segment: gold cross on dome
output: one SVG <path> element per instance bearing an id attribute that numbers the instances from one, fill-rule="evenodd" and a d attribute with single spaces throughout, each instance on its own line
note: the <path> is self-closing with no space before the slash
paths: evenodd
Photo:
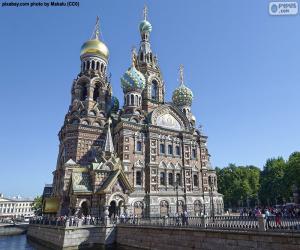
<path id="1" fill-rule="evenodd" d="M 148 10 L 147 5 L 145 5 L 143 11 L 144 20 L 147 20 Z"/>
<path id="2" fill-rule="evenodd" d="M 99 39 L 99 35 L 100 31 L 99 32 L 100 28 L 100 23 L 99 16 L 96 17 L 96 22 L 92 36 L 92 39 Z"/>

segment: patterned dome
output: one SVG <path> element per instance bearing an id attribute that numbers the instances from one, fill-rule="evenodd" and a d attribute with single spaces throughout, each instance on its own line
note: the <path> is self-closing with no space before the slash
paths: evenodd
<path id="1" fill-rule="evenodd" d="M 145 79 L 144 75 L 133 66 L 131 66 L 124 74 L 122 78 L 121 76 L 121 85 L 124 93 L 133 90 L 143 90 L 145 86 Z"/>
<path id="2" fill-rule="evenodd" d="M 152 26 L 150 22 L 146 20 L 145 20 L 141 21 L 141 22 L 139 26 L 139 29 L 141 33 L 146 33 L 146 32 L 150 33 L 152 30 Z"/>
<path id="3" fill-rule="evenodd" d="M 187 87 L 183 84 L 182 84 L 173 92 L 172 99 L 174 104 L 178 106 L 190 106 L 192 105 L 193 97 L 193 92 Z"/>
<path id="4" fill-rule="evenodd" d="M 116 113 L 119 109 L 119 99 L 118 101 L 117 97 L 113 96 L 111 97 L 110 110 L 111 112 Z"/>

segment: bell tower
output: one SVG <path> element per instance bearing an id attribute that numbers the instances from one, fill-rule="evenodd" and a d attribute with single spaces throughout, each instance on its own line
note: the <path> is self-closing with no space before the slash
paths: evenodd
<path id="1" fill-rule="evenodd" d="M 150 38 L 150 34 L 152 30 L 152 24 L 147 20 L 148 12 L 147 6 L 145 6 L 143 12 L 143 19 L 140 23 L 139 28 L 141 39 L 140 45 L 137 57 L 137 69 L 145 76 L 146 82 L 146 86 L 142 94 L 142 107 L 146 112 L 150 112 L 160 104 L 163 104 L 165 100 L 165 88 L 160 69 L 158 63 L 157 56 L 153 54 L 151 49 Z"/>

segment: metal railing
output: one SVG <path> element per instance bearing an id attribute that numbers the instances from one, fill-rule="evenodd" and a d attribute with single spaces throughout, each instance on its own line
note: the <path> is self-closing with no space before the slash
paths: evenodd
<path id="1" fill-rule="evenodd" d="M 300 234 L 300 217 L 298 216 L 286 216 L 278 217 L 274 216 L 270 216 L 266 218 L 266 230 L 269 231 L 281 231 L 279 232 L 286 231 L 292 231 L 299 232 Z"/>
<path id="2" fill-rule="evenodd" d="M 97 226 L 114 226 L 118 224 L 124 225 L 137 226 L 173 227 L 179 227 L 198 228 L 207 229 L 230 230 L 256 231 L 285 232 L 296 232 L 300 233 L 300 217 L 296 217 L 284 216 L 277 218 L 273 216 L 266 217 L 262 216 L 219 216 L 185 217 L 132 217 L 125 217 L 110 219 L 109 217 L 103 218 L 97 218 L 93 217 L 87 218 L 67 217 L 49 218 L 35 218 L 30 220 L 30 224 L 48 225 L 67 228 L 68 227 Z"/>

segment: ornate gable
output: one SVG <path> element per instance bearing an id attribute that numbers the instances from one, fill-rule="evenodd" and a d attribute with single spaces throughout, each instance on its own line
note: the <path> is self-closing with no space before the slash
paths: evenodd
<path id="1" fill-rule="evenodd" d="M 156 109 L 151 113 L 151 119 L 150 117 L 151 124 L 162 127 L 166 128 L 180 131 L 184 130 L 188 130 L 190 126 L 189 122 L 179 109 L 170 104 L 164 104 L 166 105 L 162 105 Z"/>

